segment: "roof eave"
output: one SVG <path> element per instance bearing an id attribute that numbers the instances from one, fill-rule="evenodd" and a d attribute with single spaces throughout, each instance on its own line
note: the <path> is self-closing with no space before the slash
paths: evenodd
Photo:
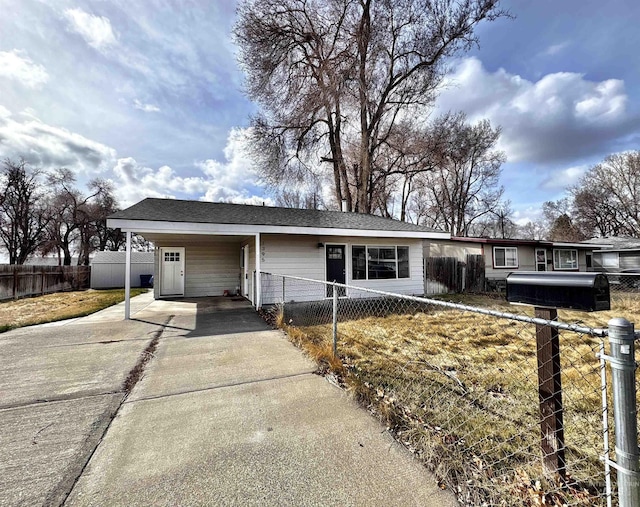
<path id="1" fill-rule="evenodd" d="M 370 229 L 350 229 L 268 225 L 228 224 L 209 223 L 179 222 L 122 219 L 117 218 L 107 218 L 107 226 L 111 228 L 118 228 L 125 232 L 165 234 L 176 234 L 244 236 L 262 233 L 302 235 L 367 237 L 411 238 L 424 239 L 450 239 L 449 233 L 433 231 L 405 231 Z"/>

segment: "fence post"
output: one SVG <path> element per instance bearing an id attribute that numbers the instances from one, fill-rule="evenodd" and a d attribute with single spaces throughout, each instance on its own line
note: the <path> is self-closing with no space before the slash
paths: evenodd
<path id="1" fill-rule="evenodd" d="M 538 367 L 538 383 L 541 425 L 541 443 L 543 454 L 543 467 L 546 475 L 553 477 L 557 474 L 564 482 L 566 471 L 561 376 L 559 341 L 558 330 L 547 325 L 536 324 L 537 361 Z M 557 320 L 557 309 L 535 307 L 535 317 L 550 321 Z"/>
<path id="2" fill-rule="evenodd" d="M 609 321 L 609 340 L 611 360 L 612 382 L 614 408 L 616 468 L 618 472 L 618 491 L 620 507 L 640 507 L 640 489 L 639 456 L 637 429 L 637 417 L 635 375 L 636 366 L 634 345 L 635 339 L 634 324 L 623 318 L 615 318 Z"/>
<path id="3" fill-rule="evenodd" d="M 337 357 L 337 321 L 338 299 L 338 293 L 335 281 L 332 285 L 333 287 L 333 325 L 332 329 L 333 339 L 333 354 L 334 358 Z"/>
<path id="4" fill-rule="evenodd" d="M 285 283 L 286 279 L 283 275 L 282 280 L 282 303 L 285 303 L 286 299 L 285 298 Z"/>
<path id="5" fill-rule="evenodd" d="M 18 299 L 18 274 L 17 267 L 14 267 L 13 278 L 13 300 Z"/>

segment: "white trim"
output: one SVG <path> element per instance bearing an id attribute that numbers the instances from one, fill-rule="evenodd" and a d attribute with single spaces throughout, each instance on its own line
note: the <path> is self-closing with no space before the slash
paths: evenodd
<path id="1" fill-rule="evenodd" d="M 504 246 L 500 245 L 498 246 L 493 246 L 492 252 L 493 256 L 492 260 L 494 269 L 519 269 L 519 263 L 518 246 Z M 496 263 L 496 254 L 495 256 L 496 249 L 501 249 L 505 250 L 505 265 L 499 267 Z M 515 259 L 516 263 L 515 266 L 507 265 L 507 259 L 506 250 L 515 250 Z"/>
<path id="2" fill-rule="evenodd" d="M 603 268 L 620 268 L 620 256 L 619 252 L 600 252 L 601 264 Z M 605 257 L 612 256 L 615 255 L 615 259 L 612 263 L 610 257 L 608 261 L 605 261 Z"/>
<path id="3" fill-rule="evenodd" d="M 553 262 L 554 270 L 559 271 L 579 271 L 579 259 L 578 250 L 574 248 L 553 248 Z M 567 268 L 559 267 L 556 261 L 556 251 L 558 254 L 558 261 L 560 261 L 559 254 L 560 256 L 560 252 L 575 252 L 575 267 Z"/>
<path id="4" fill-rule="evenodd" d="M 258 311 L 261 307 L 261 240 L 260 233 L 255 234 L 256 263 L 255 267 L 256 271 L 255 290 L 256 297 L 255 306 Z"/>
<path id="5" fill-rule="evenodd" d="M 543 271 L 539 269 L 538 269 L 541 262 L 538 261 L 538 252 L 543 250 L 544 254 L 544 271 L 548 270 L 547 269 L 548 261 L 547 253 L 547 249 L 543 247 L 538 247 L 534 249 L 536 271 Z"/>
<path id="6" fill-rule="evenodd" d="M 250 299 L 250 291 L 249 274 L 250 254 L 249 243 L 241 247 L 241 254 L 242 276 L 242 295 Z"/>
<path id="7" fill-rule="evenodd" d="M 180 222 L 108 219 L 106 224 L 111 228 L 119 228 L 124 232 L 129 231 L 139 233 L 183 234 L 222 235 L 241 236 L 245 235 L 268 234 L 322 235 L 327 236 L 370 237 L 433 239 L 450 239 L 450 234 L 442 232 L 398 231 L 358 229 L 320 228 L 288 226 L 255 225 L 237 224 L 223 224 Z"/>

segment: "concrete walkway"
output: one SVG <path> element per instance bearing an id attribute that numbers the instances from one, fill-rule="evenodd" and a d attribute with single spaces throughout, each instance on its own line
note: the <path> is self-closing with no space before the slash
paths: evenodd
<path id="1" fill-rule="evenodd" d="M 0 448 L 0 505 L 166 505 L 376 505 L 456 506 L 452 493 L 438 489 L 435 479 L 386 433 L 381 425 L 338 389 L 314 373 L 315 366 L 279 332 L 268 328 L 253 310 L 240 301 L 155 301 L 145 295 L 133 299 L 133 321 L 122 321 L 123 307 L 117 307 L 62 325 L 0 334 L 0 352 L 15 346 L 17 358 L 35 351 L 35 360 L 21 359 L 28 373 L 4 373 L 7 364 L 0 366 L 2 440 Z M 133 391 L 122 401 L 121 381 L 155 336 L 158 345 Z M 60 399 L 56 402 L 39 404 L 40 392 Z M 41 353 L 36 351 L 45 338 L 51 346 Z M 66 361 L 55 352 L 55 346 L 70 357 Z M 46 374 L 42 374 L 42 363 L 50 364 Z"/>
<path id="2" fill-rule="evenodd" d="M 137 321 L 122 322 L 123 308 L 113 307 L 88 317 L 44 325 L 22 328 L 0 334 L 0 465 L 0 506 L 60 505 L 66 498 L 120 406 L 124 396 L 124 382 L 145 348 L 160 329 L 158 325 Z M 153 302 L 146 294 L 133 299 L 140 309 Z"/>

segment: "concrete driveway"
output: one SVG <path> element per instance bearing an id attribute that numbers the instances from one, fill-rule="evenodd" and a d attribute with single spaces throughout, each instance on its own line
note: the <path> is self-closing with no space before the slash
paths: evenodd
<path id="1" fill-rule="evenodd" d="M 225 309 L 204 300 L 157 302 L 140 306 L 130 322 L 103 321 L 99 315 L 59 328 L 68 330 L 53 340 L 71 353 L 66 368 L 59 354 L 49 360 L 54 345 L 39 353 L 44 336 L 37 330 L 0 335 L 0 347 L 13 346 L 33 372 L 29 376 L 14 372 L 7 375 L 7 381 L 29 388 L 8 389 L 10 400 L 0 412 L 0 425 L 9 420 L 16 435 L 0 446 L 0 482 L 8 469 L 11 479 L 0 484 L 0 490 L 12 492 L 6 504 L 125 505 L 349 505 L 456 505 L 452 494 L 437 487 L 436 480 L 384 431 L 383 427 L 342 392 L 314 373 L 315 367 L 278 331 L 269 329 L 250 307 L 228 303 Z M 124 401 L 119 384 L 155 336 L 158 345 L 140 380 Z M 53 471 L 45 481 L 38 472 L 21 478 L 36 458 Z M 45 436 L 55 427 L 58 433 L 49 452 L 42 451 Z M 52 393 L 61 401 L 37 403 L 39 389 Z M 21 410 L 35 421 L 26 428 L 20 428 Z M 56 453 L 69 463 L 63 467 L 47 457 Z M 28 386 L 30 378 L 37 378 L 40 388 Z M 82 333 L 93 338 L 76 345 Z M 99 347 L 111 347 L 107 360 Z M 55 377 L 56 364 L 62 380 L 45 381 Z M 29 350 L 41 359 L 28 361 Z M 91 381 L 86 373 L 90 369 L 97 373 Z M 40 364 L 49 374 L 35 373 Z M 5 386 L 4 365 L 0 385 Z M 116 340 L 102 340 L 111 333 Z M 74 482 L 61 484 L 61 477 Z"/>

